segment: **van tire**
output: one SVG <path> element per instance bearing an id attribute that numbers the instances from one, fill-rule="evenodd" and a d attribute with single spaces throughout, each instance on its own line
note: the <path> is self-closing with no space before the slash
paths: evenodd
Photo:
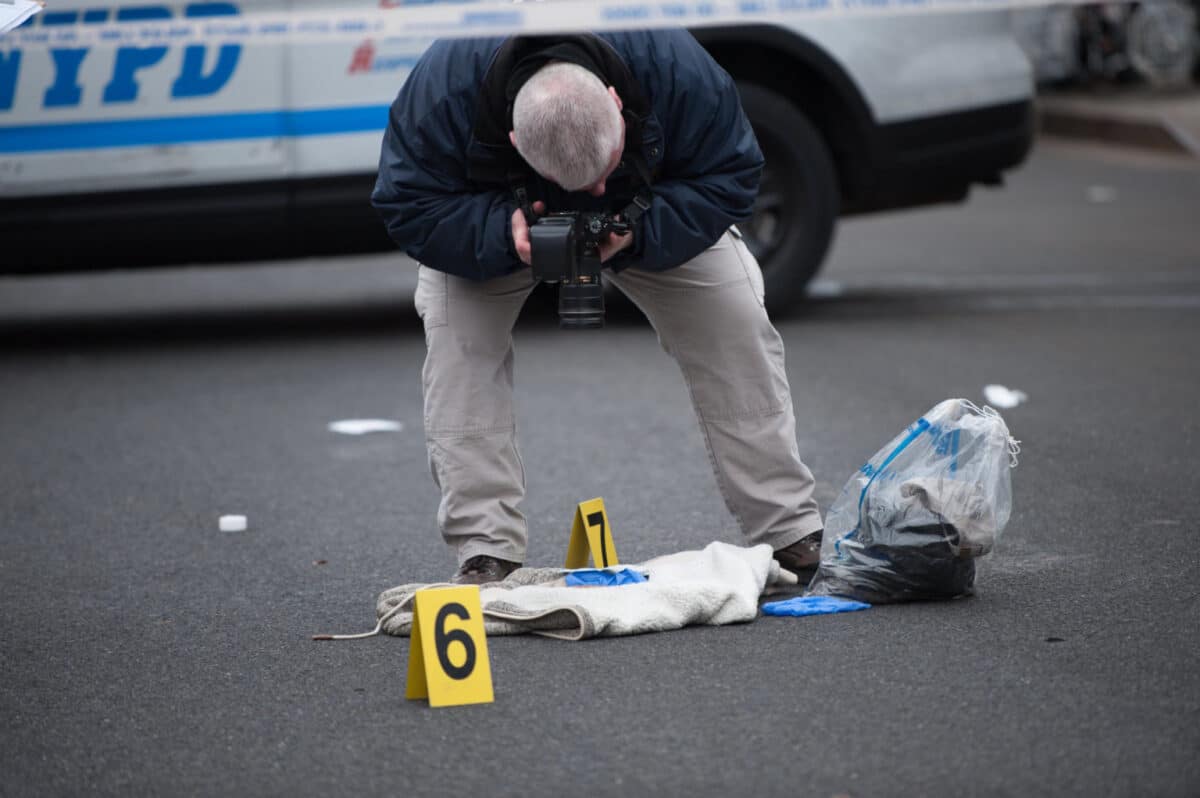
<path id="1" fill-rule="evenodd" d="M 805 296 L 807 284 L 819 270 L 831 243 L 840 202 L 839 186 L 833 161 L 825 141 L 806 115 L 790 100 L 775 91 L 755 83 L 737 82 L 743 107 L 754 129 L 766 161 L 759 193 L 751 219 L 738 225 L 749 247 L 759 261 L 765 282 L 765 303 L 772 314 L 782 315 L 799 304 Z"/>

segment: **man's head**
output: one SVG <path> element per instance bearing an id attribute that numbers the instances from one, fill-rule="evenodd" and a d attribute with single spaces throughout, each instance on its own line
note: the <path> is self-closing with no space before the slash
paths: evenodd
<path id="1" fill-rule="evenodd" d="M 509 133 L 512 144 L 535 171 L 569 191 L 587 191 L 598 197 L 604 193 L 606 180 L 619 163 L 624 146 L 624 121 L 621 116 L 621 101 L 613 88 L 605 86 L 599 78 L 585 68 L 566 62 L 553 62 L 536 72 L 517 93 L 513 108 L 513 131 Z"/>

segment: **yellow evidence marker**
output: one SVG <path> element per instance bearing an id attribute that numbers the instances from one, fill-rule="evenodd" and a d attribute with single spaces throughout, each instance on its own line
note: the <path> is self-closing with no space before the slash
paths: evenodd
<path id="1" fill-rule="evenodd" d="M 430 707 L 440 707 L 493 702 L 494 696 L 478 586 L 470 585 L 461 587 L 433 588 L 419 591 L 415 594 L 406 690 L 406 699 L 428 699 Z"/>
<path id="2" fill-rule="evenodd" d="M 587 567 L 589 551 L 595 567 L 602 568 L 619 564 L 602 498 L 595 498 L 579 504 L 574 517 L 565 565 L 569 569 Z"/>

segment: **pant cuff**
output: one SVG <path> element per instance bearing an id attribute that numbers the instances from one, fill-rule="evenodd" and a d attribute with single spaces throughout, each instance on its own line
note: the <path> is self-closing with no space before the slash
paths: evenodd
<path id="1" fill-rule="evenodd" d="M 525 554 L 503 544 L 477 543 L 469 543 L 459 548 L 457 554 L 459 567 L 471 558 L 477 556 L 487 556 L 511 562 L 523 563 Z"/>
<path id="2" fill-rule="evenodd" d="M 810 535 L 823 529 L 823 524 L 820 518 L 816 517 L 806 524 L 795 529 L 765 537 L 763 541 L 769 543 L 773 550 L 777 551 L 793 544 Z"/>

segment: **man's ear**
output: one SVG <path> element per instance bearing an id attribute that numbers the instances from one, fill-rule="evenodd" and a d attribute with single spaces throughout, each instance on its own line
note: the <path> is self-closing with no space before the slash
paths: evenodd
<path id="1" fill-rule="evenodd" d="M 623 111 L 623 103 L 616 90 L 613 86 L 608 86 L 608 92 L 615 102 L 617 106 L 619 111 Z"/>
<path id="2" fill-rule="evenodd" d="M 515 131 L 510 131 L 508 135 L 509 135 L 509 140 L 513 147 L 517 148 L 516 138 L 515 135 Z"/>

